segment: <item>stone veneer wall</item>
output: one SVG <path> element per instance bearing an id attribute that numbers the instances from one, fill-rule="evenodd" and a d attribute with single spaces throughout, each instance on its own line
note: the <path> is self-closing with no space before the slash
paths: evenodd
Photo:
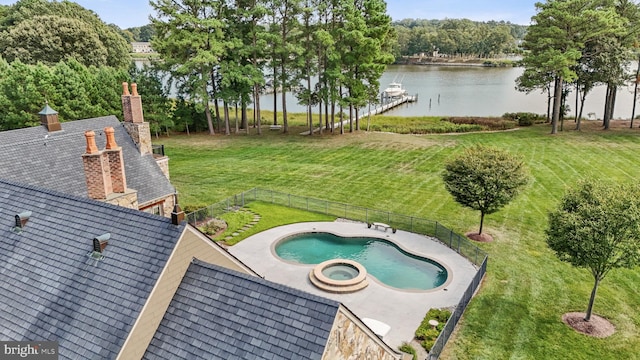
<path id="1" fill-rule="evenodd" d="M 171 217 L 171 212 L 173 211 L 174 203 L 174 196 L 169 196 L 164 200 L 163 205 L 163 212 L 164 216 L 169 217 Z"/>
<path id="2" fill-rule="evenodd" d="M 138 149 L 142 155 L 151 154 L 152 152 L 152 145 L 151 140 L 149 123 L 145 122 L 139 123 L 124 122 L 125 129 L 134 141 L 138 147 Z"/>
<path id="3" fill-rule="evenodd" d="M 111 204 L 133 209 L 138 210 L 139 203 L 138 205 L 137 191 L 132 189 L 126 189 L 124 193 L 113 193 L 109 195 L 105 201 L 106 202 Z"/>
<path id="4" fill-rule="evenodd" d="M 170 179 L 169 168 L 169 159 L 166 155 L 161 157 L 155 157 L 156 162 L 167 179 Z"/>
<path id="5" fill-rule="evenodd" d="M 367 332 L 357 324 L 340 308 L 338 312 L 325 349 L 323 360 L 396 360 L 400 358 L 400 354 L 395 354 L 388 350 L 375 335 Z"/>

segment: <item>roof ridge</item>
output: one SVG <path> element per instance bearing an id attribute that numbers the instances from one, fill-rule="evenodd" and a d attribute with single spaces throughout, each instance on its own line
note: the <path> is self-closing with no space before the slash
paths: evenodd
<path id="1" fill-rule="evenodd" d="M 84 136 L 85 131 L 90 130 L 96 132 L 102 132 L 105 128 L 86 128 L 83 130 L 70 131 L 63 129 L 57 132 L 53 133 L 53 137 L 46 133 L 44 137 L 37 137 L 27 140 L 18 141 L 12 142 L 6 142 L 6 141 L 2 144 L 0 144 L 0 148 L 9 147 L 11 146 L 29 144 L 41 142 L 45 142 L 64 139 L 71 136 L 75 136 L 80 135 Z M 29 128 L 24 128 L 20 129 L 14 129 L 16 130 L 21 130 Z M 118 121 L 122 127 L 122 122 Z M 78 121 L 84 121 L 82 120 L 75 120 Z M 96 119 L 101 119 L 99 118 L 93 118 Z M 91 119 L 85 119 L 88 120 L 93 120 Z"/>
<path id="2" fill-rule="evenodd" d="M 157 215 L 138 210 L 116 205 L 101 201 L 96 200 L 86 197 L 78 196 L 29 184 L 18 182 L 11 180 L 0 178 L 0 183 L 18 187 L 25 189 L 38 191 L 50 195 L 62 198 L 76 201 L 92 205 L 93 206 L 99 206 L 118 210 L 122 212 L 134 214 L 138 216 L 143 216 L 149 218 L 160 220 L 166 220 L 166 222 L 171 222 L 171 219 Z M 178 226 L 184 226 L 183 224 Z"/>
<path id="3" fill-rule="evenodd" d="M 197 266 L 211 270 L 222 272 L 229 275 L 239 277 L 252 282 L 277 290 L 286 292 L 292 295 L 303 295 L 308 300 L 315 301 L 330 306 L 338 307 L 342 304 L 337 301 L 297 289 L 292 287 L 271 281 L 258 276 L 254 276 L 246 274 L 200 260 L 196 258 L 193 258 L 188 270 L 193 266 Z"/>

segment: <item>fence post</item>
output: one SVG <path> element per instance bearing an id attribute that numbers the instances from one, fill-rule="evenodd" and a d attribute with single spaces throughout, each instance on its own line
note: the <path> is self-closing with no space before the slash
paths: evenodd
<path id="1" fill-rule="evenodd" d="M 459 236 L 457 237 L 458 239 L 457 252 L 460 253 L 460 241 L 461 237 Z"/>
<path id="2" fill-rule="evenodd" d="M 450 230 L 450 238 L 449 247 L 452 248 L 452 242 L 453 234 L 453 230 Z"/>

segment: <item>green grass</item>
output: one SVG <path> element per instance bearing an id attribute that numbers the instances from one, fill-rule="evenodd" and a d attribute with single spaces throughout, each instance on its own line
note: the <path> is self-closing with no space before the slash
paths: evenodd
<path id="1" fill-rule="evenodd" d="M 385 210 L 437 220 L 460 233 L 478 229 L 479 213 L 458 206 L 445 190 L 440 176 L 445 161 L 467 147 L 477 144 L 489 144 L 523 156 L 534 179 L 520 196 L 499 212 L 487 216 L 484 227 L 496 241 L 479 245 L 490 254 L 487 276 L 480 291 L 471 302 L 456 334 L 447 347 L 442 359 L 634 359 L 640 350 L 640 274 L 638 270 L 621 270 L 613 272 L 601 283 L 594 312 L 611 320 L 616 326 L 616 334 L 606 339 L 595 339 L 576 333 L 561 322 L 561 314 L 571 311 L 585 311 L 592 285 L 592 276 L 585 270 L 579 270 L 559 261 L 546 245 L 544 239 L 548 211 L 556 206 L 566 188 L 585 176 L 632 182 L 640 178 L 640 130 L 587 131 L 582 133 L 567 131 L 555 136 L 548 135 L 550 128 L 544 124 L 507 132 L 417 136 L 359 132 L 353 134 L 306 137 L 269 132 L 263 136 L 173 136 L 156 142 L 165 144 L 170 161 L 172 181 L 180 191 L 182 205 L 207 205 L 254 187 L 258 187 Z M 256 211 L 263 215 L 270 212 L 270 208 Z M 565 123 L 565 130 L 573 124 Z"/>
<path id="2" fill-rule="evenodd" d="M 258 202 L 253 202 L 245 206 L 256 214 L 260 214 L 261 218 L 254 226 L 230 240 L 223 241 L 228 245 L 233 245 L 252 235 L 277 226 L 308 221 L 334 221 L 335 217 L 319 214 L 311 213 L 296 209 Z M 221 241 L 227 236 L 237 231 L 253 220 L 253 213 L 241 210 L 240 211 L 230 212 L 220 217 L 227 222 L 228 227 L 225 232 L 216 237 L 215 240 Z"/>

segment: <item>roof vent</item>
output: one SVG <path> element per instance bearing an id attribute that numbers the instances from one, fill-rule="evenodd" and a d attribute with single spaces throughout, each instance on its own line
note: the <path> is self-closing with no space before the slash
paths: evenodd
<path id="1" fill-rule="evenodd" d="M 15 224 L 14 231 L 18 233 L 22 232 L 22 230 L 26 225 L 32 213 L 31 211 L 24 211 L 20 213 L 15 215 Z"/>
<path id="2" fill-rule="evenodd" d="M 106 247 L 110 238 L 110 233 L 105 233 L 93 239 L 93 251 L 95 252 L 102 253 L 103 251 Z"/>
<path id="3" fill-rule="evenodd" d="M 98 261 L 104 260 L 105 257 L 102 253 L 107 245 L 110 238 L 110 233 L 106 233 L 101 235 L 94 238 L 93 241 L 93 250 L 86 255 L 91 259 L 95 260 L 94 266 L 95 264 L 96 266 Z"/>

